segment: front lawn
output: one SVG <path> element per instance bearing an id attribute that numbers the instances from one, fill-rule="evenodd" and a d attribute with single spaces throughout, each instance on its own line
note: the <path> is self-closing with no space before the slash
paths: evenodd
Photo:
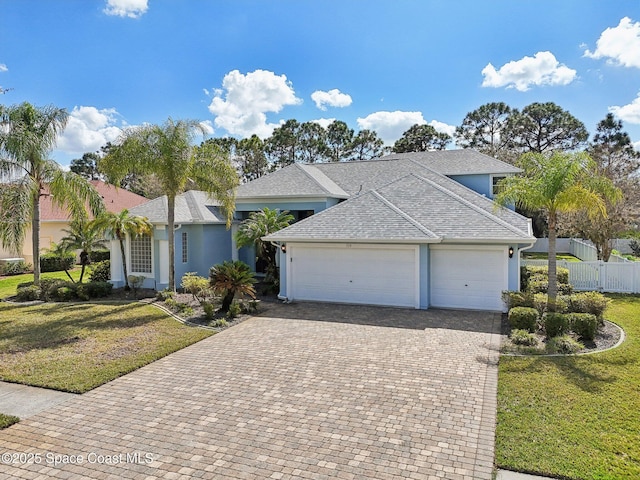
<path id="1" fill-rule="evenodd" d="M 5 277 L 0 280 L 0 299 L 1 299 L 16 295 L 18 285 L 22 283 L 33 281 L 33 273 L 26 273 L 28 274 L 23 274 Z M 41 274 L 41 278 L 57 278 L 65 280 L 69 280 L 66 274 L 63 270 L 58 272 L 47 272 Z M 76 282 L 78 280 L 82 269 L 78 267 L 73 269 L 69 272 Z M 89 278 L 88 275 L 85 271 L 85 279 Z"/>
<path id="2" fill-rule="evenodd" d="M 626 341 L 614 350 L 586 356 L 558 357 L 501 357 L 499 368 L 498 407 L 498 421 L 496 437 L 496 463 L 499 468 L 572 479 L 607 479 L 640 478 L 640 354 L 640 296 L 606 295 L 614 300 L 604 317 L 624 327 Z"/>
<path id="3" fill-rule="evenodd" d="M 522 252 L 522 258 L 528 260 L 548 260 L 548 253 L 544 252 L 528 252 L 524 251 L 526 252 Z M 580 262 L 580 259 L 570 254 L 564 253 L 557 253 L 557 261 Z"/>
<path id="4" fill-rule="evenodd" d="M 0 303 L 0 380 L 21 383 L 77 393 L 85 392 L 211 335 L 211 331 L 183 325 L 152 306 L 139 303 L 85 303 L 79 304 L 51 303 L 29 306 Z"/>

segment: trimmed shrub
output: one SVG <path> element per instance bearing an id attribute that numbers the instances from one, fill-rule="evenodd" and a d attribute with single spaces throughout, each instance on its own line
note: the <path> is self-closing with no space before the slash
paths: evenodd
<path id="1" fill-rule="evenodd" d="M 548 280 L 548 266 L 526 266 L 527 277 L 531 280 L 533 276 L 542 277 L 546 280 Z M 563 284 L 569 284 L 569 269 L 561 267 L 556 267 L 556 274 L 558 283 Z"/>
<path id="2" fill-rule="evenodd" d="M 564 334 L 569 331 L 569 327 L 566 315 L 559 313 L 547 313 L 543 318 L 543 323 L 544 329 L 546 333 L 547 338 L 551 338 L 559 336 Z"/>
<path id="3" fill-rule="evenodd" d="M 566 315 L 571 332 L 572 331 L 580 338 L 587 341 L 593 341 L 598 329 L 598 320 L 595 315 L 587 313 L 571 313 Z"/>
<path id="4" fill-rule="evenodd" d="M 89 280 L 92 282 L 106 282 L 110 280 L 110 260 L 105 260 L 100 262 L 95 263 L 90 266 L 90 271 Z"/>
<path id="5" fill-rule="evenodd" d="M 0 265 L 0 275 L 8 276 L 22 274 L 27 272 L 31 270 L 31 265 L 22 260 L 17 262 L 10 262 Z"/>
<path id="6" fill-rule="evenodd" d="M 108 296 L 111 292 L 113 288 L 113 284 L 108 282 L 92 281 L 82 285 L 85 293 L 91 298 L 100 298 Z"/>
<path id="7" fill-rule="evenodd" d="M 578 352 L 584 348 L 583 344 L 575 340 L 571 337 L 567 335 L 554 337 L 548 341 L 547 346 L 547 351 L 551 353 L 570 354 L 574 354 Z"/>
<path id="8" fill-rule="evenodd" d="M 536 309 L 528 307 L 514 307 L 509 311 L 508 316 L 509 322 L 512 328 L 515 329 L 527 330 L 529 332 L 534 332 L 536 328 L 538 316 L 538 312 Z"/>
<path id="9" fill-rule="evenodd" d="M 18 301 L 29 301 L 40 300 L 42 293 L 41 288 L 34 285 L 29 285 L 31 286 L 26 286 L 18 287 L 16 297 Z"/>
<path id="10" fill-rule="evenodd" d="M 534 295 L 534 307 L 539 313 L 541 317 L 547 311 L 548 297 L 547 293 L 539 293 Z M 563 313 L 567 311 L 568 301 L 568 297 L 563 295 L 558 295 L 556 298 L 556 312 Z"/>
<path id="11" fill-rule="evenodd" d="M 76 257 L 75 253 L 70 253 L 63 257 L 55 254 L 45 253 L 40 256 L 40 262 L 41 272 L 51 272 L 67 270 L 72 269 L 75 263 Z"/>
<path id="12" fill-rule="evenodd" d="M 535 346 L 538 344 L 538 340 L 535 334 L 531 333 L 526 330 L 520 329 L 515 329 L 510 333 L 510 338 L 513 343 L 517 345 L 530 346 Z"/>
<path id="13" fill-rule="evenodd" d="M 110 250 L 97 250 L 91 252 L 90 257 L 92 263 L 102 262 L 105 261 L 109 261 L 110 259 Z"/>
<path id="14" fill-rule="evenodd" d="M 515 307 L 534 307 L 534 299 L 532 294 L 526 292 L 504 291 L 503 290 L 502 295 L 503 302 L 506 304 L 508 310 Z"/>
<path id="15" fill-rule="evenodd" d="M 598 292 L 579 292 L 569 297 L 569 311 L 575 313 L 589 313 L 595 315 L 598 320 L 602 322 L 604 313 L 610 304 L 610 300 L 608 299 L 602 294 Z"/>
<path id="16" fill-rule="evenodd" d="M 69 286 L 63 286 L 56 289 L 54 294 L 52 296 L 54 300 L 63 302 L 72 300 L 72 299 L 76 298 L 76 292 L 77 292 L 76 288 Z"/>

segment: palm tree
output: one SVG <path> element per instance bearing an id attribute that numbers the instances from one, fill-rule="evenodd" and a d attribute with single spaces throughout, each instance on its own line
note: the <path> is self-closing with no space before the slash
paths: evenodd
<path id="1" fill-rule="evenodd" d="M 290 225 L 294 218 L 288 211 L 280 211 L 264 207 L 261 211 L 251 213 L 248 218 L 241 223 L 236 234 L 237 247 L 251 246 L 255 246 L 257 257 L 265 261 L 267 276 L 265 282 L 275 284 L 278 279 L 278 271 L 276 263 L 276 256 L 277 248 L 269 242 L 262 241 L 262 237 L 278 231 Z"/>
<path id="2" fill-rule="evenodd" d="M 256 282 L 255 277 L 249 266 L 244 262 L 236 260 L 237 261 L 226 261 L 221 264 L 216 265 L 210 269 L 210 283 L 215 293 L 223 295 L 223 300 L 221 306 L 220 311 L 224 313 L 228 312 L 231 305 L 236 294 L 243 294 L 255 299 L 255 290 L 253 286 Z"/>
<path id="3" fill-rule="evenodd" d="M 40 196 L 51 196 L 54 205 L 69 211 L 72 219 L 87 218 L 87 205 L 95 216 L 104 210 L 102 198 L 88 181 L 72 172 L 66 172 L 55 162 L 46 158 L 49 153 L 55 146 L 57 137 L 65 128 L 68 117 L 66 110 L 51 106 L 37 107 L 25 102 L 21 104 L 8 107 L 0 107 L 0 177 L 7 179 L 0 190 L 0 240 L 2 247 L 22 251 L 27 227 L 31 223 L 33 250 L 34 284 L 39 285 L 40 281 Z"/>
<path id="4" fill-rule="evenodd" d="M 100 162 L 100 169 L 116 185 L 128 174 L 133 171 L 142 174 L 155 174 L 167 196 L 168 214 L 168 232 L 174 232 L 175 206 L 176 196 L 184 192 L 188 185 L 203 190 L 220 202 L 227 217 L 227 227 L 230 226 L 235 206 L 235 189 L 239 183 L 238 175 L 227 155 L 212 142 L 205 142 L 199 147 L 193 147 L 192 142 L 197 131 L 204 133 L 203 125 L 194 121 L 168 119 L 164 126 L 148 125 L 131 129 L 125 132 L 118 142 Z M 169 255 L 169 288 L 175 291 L 175 237 L 171 233 L 168 237 Z"/>
<path id="5" fill-rule="evenodd" d="M 82 283 L 86 266 L 91 263 L 91 253 L 98 248 L 106 248 L 104 237 L 104 230 L 95 220 L 90 221 L 72 221 L 69 229 L 62 229 L 67 235 L 61 239 L 61 243 L 68 246 L 71 249 L 81 249 L 80 253 L 81 273 L 79 279 L 79 283 Z"/>
<path id="6" fill-rule="evenodd" d="M 554 312 L 557 293 L 556 241 L 559 213 L 584 211 L 590 216 L 606 215 L 606 200 L 615 201 L 620 198 L 620 193 L 609 180 L 596 174 L 593 160 L 585 153 L 566 153 L 556 152 L 550 155 L 538 153 L 527 153 L 520 157 L 517 165 L 523 169 L 523 175 L 508 177 L 500 182 L 500 192 L 496 197 L 496 202 L 502 205 L 515 205 L 528 210 L 543 210 L 547 215 L 549 235 L 549 246 L 548 253 L 549 261 L 548 310 Z"/>
<path id="7" fill-rule="evenodd" d="M 128 275 L 126 264 L 125 245 L 125 240 L 127 235 L 134 237 L 151 233 L 153 226 L 145 217 L 131 215 L 127 209 L 123 209 L 120 213 L 108 212 L 95 219 L 95 228 L 103 230 L 105 234 L 117 239 L 119 242 L 121 254 L 125 286 L 125 290 L 129 290 Z"/>

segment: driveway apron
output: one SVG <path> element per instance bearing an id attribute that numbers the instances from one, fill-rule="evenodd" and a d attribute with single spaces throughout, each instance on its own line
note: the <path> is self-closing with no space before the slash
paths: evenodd
<path id="1" fill-rule="evenodd" d="M 0 478 L 247 479 L 266 478 L 491 479 L 493 468 L 498 350 L 500 314 L 481 312 L 430 311 L 314 304 L 274 305 L 263 316 L 253 318 L 107 384 L 0 431 Z"/>

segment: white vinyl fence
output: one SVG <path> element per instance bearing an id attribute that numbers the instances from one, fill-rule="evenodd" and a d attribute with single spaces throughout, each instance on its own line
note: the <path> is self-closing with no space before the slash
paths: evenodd
<path id="1" fill-rule="evenodd" d="M 557 266 L 569 269 L 569 283 L 578 291 L 596 291 L 622 293 L 640 293 L 640 262 L 634 262 L 618 256 L 611 255 L 609 262 L 598 261 L 595 248 L 580 240 L 572 239 L 569 243 L 570 253 L 584 261 L 579 262 L 557 261 Z M 523 260 L 520 265 L 539 266 L 548 266 L 548 260 Z"/>

